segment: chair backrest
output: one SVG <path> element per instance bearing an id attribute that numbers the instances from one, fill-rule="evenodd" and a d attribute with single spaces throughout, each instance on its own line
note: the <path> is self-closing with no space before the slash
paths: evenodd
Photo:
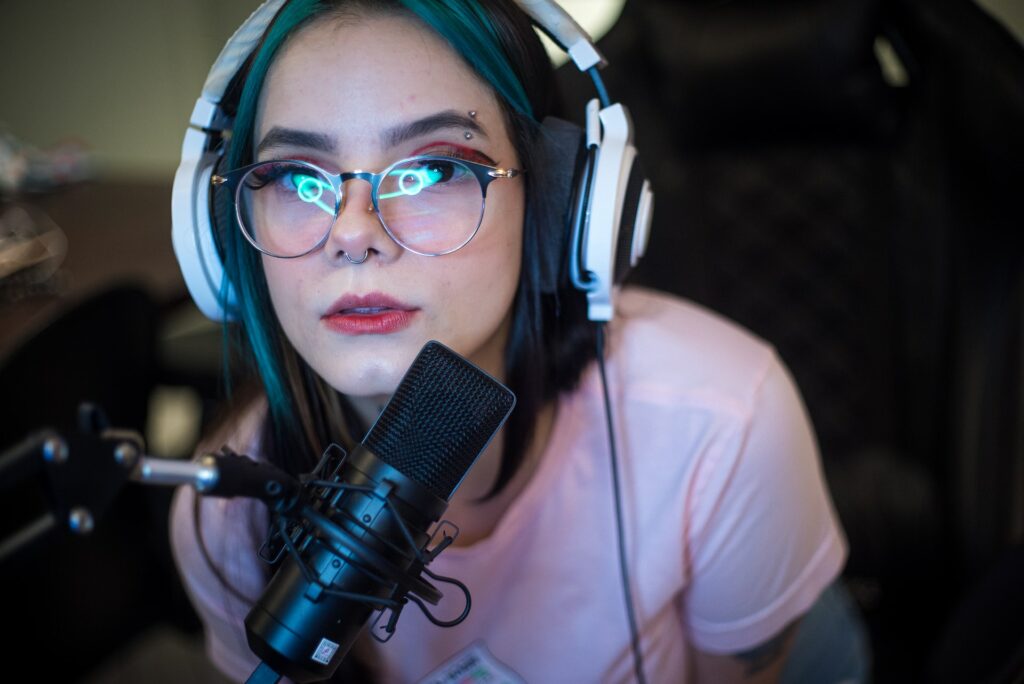
<path id="1" fill-rule="evenodd" d="M 884 585 L 880 622 L 918 655 L 928 648 L 927 615 L 939 623 L 957 595 L 1024 528 L 1024 202 L 1024 47 L 970 0 L 788 0 L 784 2 L 633 0 L 600 46 L 615 67 L 604 76 L 610 91 L 632 108 L 639 152 L 657 195 L 650 247 L 633 281 L 681 294 L 723 312 L 773 343 L 794 373 L 817 430 L 830 486 L 852 544 L 848 575 Z M 566 77 L 568 112 L 585 95 Z M 884 70 L 878 54 L 896 57 Z"/>

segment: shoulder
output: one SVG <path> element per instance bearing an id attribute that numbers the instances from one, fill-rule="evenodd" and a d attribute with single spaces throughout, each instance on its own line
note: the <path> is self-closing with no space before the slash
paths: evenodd
<path id="1" fill-rule="evenodd" d="M 175 493 L 170 515 L 171 549 L 184 586 L 204 627 L 208 655 L 220 670 L 240 680 L 258 664 L 246 643 L 244 619 L 267 582 L 269 568 L 258 559 L 257 551 L 266 535 L 268 520 L 266 507 L 255 499 L 198 497 L 193 487 L 181 486 Z M 259 440 L 266 414 L 266 402 L 260 398 L 248 402 L 229 412 L 223 422 L 203 439 L 196 451 L 201 454 L 220 450 L 223 445 L 254 458 L 260 457 Z"/>
<path id="2" fill-rule="evenodd" d="M 636 505 L 646 536 L 671 541 L 651 547 L 650 567 L 659 567 L 659 558 L 673 542 L 681 545 L 674 554 L 686 583 L 685 609 L 689 635 L 696 647 L 715 653 L 739 652 L 762 642 L 804 612 L 839 572 L 845 559 L 845 541 L 826 490 L 812 425 L 793 378 L 771 345 L 730 320 L 687 300 L 649 291 L 624 289 L 609 343 L 608 370 L 613 394 L 622 398 L 619 410 L 625 467 L 637 484 Z"/>
<path id="3" fill-rule="evenodd" d="M 736 323 L 691 301 L 652 291 L 633 289 L 624 291 L 617 326 L 611 330 L 607 368 L 612 392 L 622 397 L 622 422 L 637 444 L 662 447 L 674 459 L 687 452 L 689 465 L 727 478 L 738 468 L 776 470 L 787 459 L 798 470 L 811 467 L 817 458 L 817 447 L 806 407 L 791 374 L 773 346 Z M 599 378 L 588 377 L 591 396 L 599 392 Z"/>
<path id="4" fill-rule="evenodd" d="M 219 606 L 224 579 L 243 594 L 255 597 L 265 581 L 264 570 L 256 560 L 255 552 L 266 533 L 268 516 L 264 505 L 255 499 L 198 497 L 191 487 L 183 486 L 176 491 L 171 512 L 172 547 L 179 569 L 194 600 L 203 606 Z M 204 438 L 197 449 L 197 454 L 219 451 L 224 446 L 255 459 L 260 458 L 260 437 L 266 414 L 266 400 L 256 399 L 229 413 L 225 421 Z"/>
<path id="5" fill-rule="evenodd" d="M 238 454 L 257 460 L 263 459 L 261 446 L 263 427 L 268 412 L 265 398 L 259 397 L 244 403 L 227 414 L 225 420 L 202 440 L 196 450 L 197 455 L 217 452 L 226 447 Z M 200 501 L 202 510 L 202 529 L 213 539 L 227 532 L 237 532 L 240 526 L 248 527 L 249 536 L 254 536 L 259 528 L 251 525 L 252 520 L 263 521 L 263 503 L 256 500 L 240 497 L 233 498 L 201 497 Z M 193 515 L 191 508 L 196 499 L 195 492 L 190 487 L 181 487 L 177 493 L 175 510 L 176 522 L 183 518 L 191 519 Z"/>
<path id="6" fill-rule="evenodd" d="M 618 318 L 613 322 L 609 342 L 609 359 L 628 394 L 648 394 L 664 398 L 702 397 L 747 413 L 761 385 L 781 364 L 772 346 L 738 324 L 694 302 L 668 294 L 637 288 L 625 288 L 621 294 L 618 305 Z"/>

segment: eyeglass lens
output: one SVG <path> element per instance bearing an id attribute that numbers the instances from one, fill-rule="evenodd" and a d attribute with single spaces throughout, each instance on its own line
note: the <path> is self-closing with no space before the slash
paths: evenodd
<path id="1" fill-rule="evenodd" d="M 385 170 L 377 190 L 379 216 L 387 231 L 399 245 L 418 254 L 437 255 L 448 253 L 461 247 L 473 237 L 481 221 L 483 208 L 483 193 L 478 178 L 471 169 L 457 160 L 433 157 L 421 157 L 400 162 Z M 256 166 L 243 177 L 239 185 L 237 200 L 240 221 L 246 234 L 263 252 L 285 257 L 302 255 L 317 247 L 332 229 L 337 209 L 342 206 L 342 198 L 336 194 L 331 180 L 315 167 L 294 161 L 273 161 Z"/>

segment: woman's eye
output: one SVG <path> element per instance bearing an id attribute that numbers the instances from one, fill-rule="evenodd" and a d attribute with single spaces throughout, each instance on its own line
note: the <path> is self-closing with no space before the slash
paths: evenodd
<path id="1" fill-rule="evenodd" d="M 435 158 L 412 159 L 395 166 L 389 172 L 379 191 L 379 199 L 384 200 L 402 196 L 410 197 L 418 195 L 422 192 L 427 192 L 455 188 L 463 177 L 470 173 L 460 161 Z"/>
<path id="2" fill-rule="evenodd" d="M 288 174 L 283 180 L 283 185 L 285 189 L 296 194 L 302 200 L 308 202 L 316 202 L 330 186 L 325 180 L 315 175 L 311 175 L 307 172 L 294 172 Z"/>
<path id="3" fill-rule="evenodd" d="M 253 189 L 258 189 L 270 185 L 274 185 L 280 190 L 295 194 L 304 199 L 317 198 L 329 187 L 328 183 L 317 174 L 304 167 L 290 164 L 268 164 L 251 175 L 252 180 L 248 185 Z"/>
<path id="4" fill-rule="evenodd" d="M 270 184 L 278 183 L 294 174 L 296 167 L 283 164 L 266 164 L 253 170 L 247 178 L 249 188 L 258 189 Z"/>
<path id="5" fill-rule="evenodd" d="M 452 179 L 456 173 L 456 164 L 452 162 L 441 161 L 437 160 L 431 160 L 423 167 L 422 171 L 427 184 L 434 185 L 446 182 Z"/>

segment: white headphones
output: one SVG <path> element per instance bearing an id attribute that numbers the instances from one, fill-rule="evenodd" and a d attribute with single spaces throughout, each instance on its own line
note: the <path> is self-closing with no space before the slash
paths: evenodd
<path id="1" fill-rule="evenodd" d="M 647 246 L 654 195 L 638 164 L 630 117 L 624 105 L 591 100 L 586 106 L 585 160 L 580 170 L 570 169 L 569 195 L 545 202 L 554 214 L 540 219 L 553 222 L 552 233 L 568 238 L 569 273 L 575 287 L 587 293 L 589 319 L 603 322 L 613 318 L 613 294 L 630 268 L 636 264 Z M 189 292 L 203 314 L 216 321 L 236 318 L 237 296 L 233 286 L 226 278 L 214 235 L 211 176 L 224 151 L 224 134 L 234 123 L 220 106 L 230 82 L 259 43 L 265 31 L 286 0 L 266 0 L 233 34 L 213 65 L 194 108 L 182 146 L 182 158 L 174 180 L 172 199 L 172 242 Z M 606 62 L 584 30 L 554 0 L 515 0 L 537 26 L 562 47 L 581 71 L 589 71 L 603 92 L 595 70 Z M 543 123 L 545 129 L 564 139 L 566 131 L 577 140 L 583 137 L 577 127 L 550 118 Z M 573 154 L 565 164 L 576 163 Z"/>

